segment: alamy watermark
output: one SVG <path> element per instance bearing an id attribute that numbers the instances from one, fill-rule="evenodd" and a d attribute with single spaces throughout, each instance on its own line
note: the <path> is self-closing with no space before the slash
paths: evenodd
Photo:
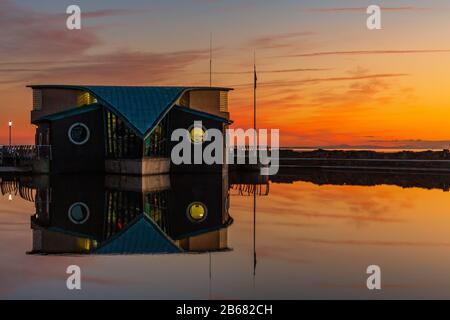
<path id="1" fill-rule="evenodd" d="M 71 5 L 67 7 L 66 12 L 69 15 L 66 21 L 66 23 L 67 29 L 72 30 L 80 30 L 81 28 L 81 8 L 77 5 Z"/>
<path id="2" fill-rule="evenodd" d="M 66 282 L 66 286 L 68 290 L 81 290 L 81 268 L 77 265 L 71 265 L 67 267 L 66 272 L 66 273 L 70 275 L 67 279 Z"/>
<path id="3" fill-rule="evenodd" d="M 381 290 L 381 268 L 377 265 L 371 265 L 367 267 L 366 272 L 366 273 L 370 275 L 367 279 L 366 284 L 368 289 L 371 290 Z"/>
<path id="4" fill-rule="evenodd" d="M 207 129 L 203 128 L 202 121 L 195 121 L 193 125 L 188 129 L 180 128 L 173 131 L 171 137 L 171 141 L 178 142 L 173 148 L 171 152 L 171 160 L 175 165 L 188 164 L 200 165 L 203 164 L 209 165 L 220 164 L 242 164 L 257 165 L 261 166 L 261 175 L 274 175 L 278 173 L 279 167 L 279 129 L 260 129 L 256 131 L 253 129 L 226 129 L 224 134 L 221 130 L 213 128 Z"/>
<path id="5" fill-rule="evenodd" d="M 366 13 L 370 16 L 367 18 L 367 28 L 370 30 L 378 30 L 382 29 L 381 20 L 381 10 L 380 6 L 376 5 L 370 5 L 367 9 Z"/>

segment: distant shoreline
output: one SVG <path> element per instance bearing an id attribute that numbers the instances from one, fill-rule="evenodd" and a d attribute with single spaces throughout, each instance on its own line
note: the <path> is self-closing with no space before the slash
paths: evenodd
<path id="1" fill-rule="evenodd" d="M 420 149 L 416 148 L 416 149 L 393 148 L 350 148 L 346 149 L 334 148 L 295 148 L 287 147 L 285 148 L 280 148 L 280 150 L 285 150 L 302 151 L 300 152 L 307 151 L 316 151 L 320 150 L 333 151 L 372 151 L 380 153 L 385 153 L 408 152 L 427 152 L 425 151 L 439 152 L 444 150 L 446 149 Z"/>
<path id="2" fill-rule="evenodd" d="M 385 147 L 363 146 L 359 146 L 351 147 L 353 146 L 341 147 L 337 146 L 321 147 L 309 147 L 301 146 L 299 147 L 280 147 L 281 150 L 300 150 L 311 151 L 316 150 L 339 151 L 368 151 L 387 152 L 391 152 L 412 151 L 416 152 L 431 151 L 442 151 L 448 148 L 428 148 L 406 147 Z"/>
<path id="3" fill-rule="evenodd" d="M 303 157 L 307 154 L 309 157 L 330 158 L 350 158 L 359 159 L 363 158 L 378 159 L 425 159 L 450 159 L 450 150 L 446 149 L 435 150 L 421 149 L 411 149 L 407 150 L 397 149 L 378 149 L 374 150 L 366 149 L 308 149 L 284 148 L 280 148 L 280 155 L 295 155 Z M 383 152 L 383 150 L 389 150 L 389 152 Z"/>
<path id="4" fill-rule="evenodd" d="M 450 154 L 449 150 L 434 151 L 430 150 L 422 151 L 414 151 L 408 150 L 384 152 L 377 150 L 326 150 L 322 149 L 312 150 L 281 149 L 280 152 L 280 167 L 289 168 L 308 168 L 331 169 L 335 168 L 342 169 L 354 169 L 377 170 L 384 169 L 392 171 L 398 170 L 429 171 L 450 171 Z"/>

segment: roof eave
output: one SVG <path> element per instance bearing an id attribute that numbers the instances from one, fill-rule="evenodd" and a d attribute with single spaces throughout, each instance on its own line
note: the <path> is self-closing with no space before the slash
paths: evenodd
<path id="1" fill-rule="evenodd" d="M 88 86 L 84 85 L 66 85 L 44 84 L 33 84 L 25 86 L 27 87 L 35 89 L 42 89 L 46 88 L 63 89 L 77 90 L 86 91 L 93 95 L 103 106 L 114 113 L 122 119 L 134 132 L 139 138 L 146 139 L 153 131 L 158 124 L 168 113 L 175 105 L 178 99 L 182 96 L 187 92 L 194 91 L 230 91 L 234 90 L 233 88 L 221 87 L 188 87 L 180 86 L 180 88 L 184 88 L 179 95 L 174 98 L 173 100 L 154 122 L 152 124 L 146 132 L 141 131 L 124 116 L 113 106 L 93 92 Z"/>

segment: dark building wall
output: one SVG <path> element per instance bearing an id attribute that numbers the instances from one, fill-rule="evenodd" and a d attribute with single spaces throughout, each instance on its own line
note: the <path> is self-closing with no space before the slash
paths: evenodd
<path id="1" fill-rule="evenodd" d="M 52 173 L 83 172 L 93 172 L 100 173 L 104 172 L 105 160 L 105 148 L 103 110 L 99 109 L 90 112 L 51 122 L 50 127 L 50 143 L 52 146 L 52 156 L 51 169 Z M 89 128 L 90 134 L 89 140 L 84 145 L 78 145 L 74 144 L 69 140 L 68 131 L 74 123 L 83 123 Z"/>
<path id="2" fill-rule="evenodd" d="M 171 190 L 168 201 L 169 223 L 170 237 L 174 239 L 181 239 L 187 236 L 204 233 L 212 229 L 219 229 L 229 220 L 227 205 L 228 184 L 226 180 L 223 180 L 221 174 L 202 174 L 190 175 L 178 174 L 171 176 Z M 204 204 L 207 209 L 207 215 L 204 220 L 199 222 L 193 221 L 188 217 L 188 211 L 189 205 L 196 202 L 200 202 Z"/>
<path id="3" fill-rule="evenodd" d="M 214 128 L 220 130 L 224 133 L 224 124 L 220 121 L 206 118 L 176 109 L 172 109 L 169 114 L 170 120 L 169 140 L 171 140 L 171 135 L 173 131 L 179 128 L 189 129 L 194 123 L 194 121 L 202 121 L 202 125 L 206 130 Z M 194 165 L 194 144 L 191 144 L 191 164 L 186 164 L 176 165 L 171 162 L 171 166 L 170 171 L 173 173 L 191 173 L 222 172 L 223 166 L 219 164 L 209 165 L 204 164 Z M 174 142 L 170 141 L 170 145 L 169 150 L 171 151 L 178 142 Z M 202 146 L 203 150 L 211 142 L 204 142 Z"/>
<path id="4" fill-rule="evenodd" d="M 36 130 L 35 137 L 35 144 L 38 145 L 49 145 L 50 143 L 50 124 L 48 123 L 40 123 Z"/>
<path id="5" fill-rule="evenodd" d="M 105 198 L 104 177 L 100 175 L 80 176 L 81 175 L 71 176 L 66 176 L 62 177 L 56 175 L 51 178 L 52 201 L 50 203 L 50 222 L 49 226 L 64 230 L 69 233 L 82 234 L 95 239 L 99 240 L 103 239 L 103 235 L 105 218 L 105 209 L 104 204 Z M 75 203 L 83 203 L 89 208 L 89 217 L 84 223 L 80 224 L 73 223 L 69 217 L 69 210 Z"/>

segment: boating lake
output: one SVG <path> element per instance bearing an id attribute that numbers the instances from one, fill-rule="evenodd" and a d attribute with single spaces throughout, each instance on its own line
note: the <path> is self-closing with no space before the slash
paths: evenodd
<path id="1" fill-rule="evenodd" d="M 31 227 L 31 217 L 37 212 L 36 196 L 32 194 L 27 197 L 23 190 L 3 188 L 0 200 L 0 298 L 5 299 L 237 299 L 291 299 L 336 298 L 340 299 L 433 298 L 450 298 L 450 195 L 447 188 L 433 182 L 443 176 L 408 175 L 381 179 L 374 173 L 369 174 L 360 172 L 346 178 L 325 181 L 293 175 L 258 185 L 255 192 L 251 183 L 230 184 L 229 197 L 224 205 L 233 221 L 219 239 L 227 249 L 201 253 L 187 252 L 172 254 L 130 254 L 110 255 L 88 254 L 30 254 L 37 240 Z M 52 185 L 52 197 L 48 201 L 53 203 L 59 201 L 55 197 L 65 193 L 93 193 L 90 189 L 74 191 L 72 179 L 64 178 L 62 182 Z M 68 290 L 66 268 L 70 265 L 78 265 L 81 269 L 81 290 Z M 381 269 L 381 290 L 368 290 L 366 268 L 371 265 L 378 265 Z M 181 210 L 171 215 L 185 215 L 186 211 Z M 313 173 L 309 176 L 316 177 L 322 173 Z M 97 201 L 104 202 L 103 194 Z M 91 209 L 91 218 L 97 214 Z"/>

